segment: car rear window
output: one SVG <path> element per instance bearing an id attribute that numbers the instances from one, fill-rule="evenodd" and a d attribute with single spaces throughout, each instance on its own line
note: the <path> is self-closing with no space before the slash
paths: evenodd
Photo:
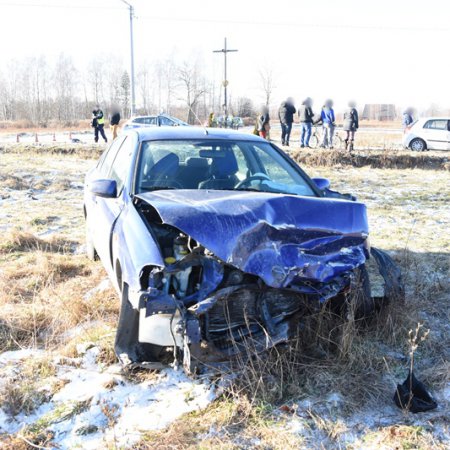
<path id="1" fill-rule="evenodd" d="M 444 130 L 448 130 L 448 120 L 440 120 L 442 119 L 436 120 L 437 119 L 433 120 L 430 120 L 425 123 L 424 128 L 429 129 Z"/>

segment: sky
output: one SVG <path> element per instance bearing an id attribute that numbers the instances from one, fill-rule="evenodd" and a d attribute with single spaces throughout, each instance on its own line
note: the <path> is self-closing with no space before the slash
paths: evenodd
<path id="1" fill-rule="evenodd" d="M 365 103 L 394 103 L 400 106 L 428 107 L 431 103 L 450 108 L 449 70 L 450 16 L 450 2 L 446 0 L 324 0 L 320 1 L 286 0 L 281 2 L 262 0 L 229 0 L 225 2 L 206 0 L 128 0 L 135 6 L 135 53 L 136 65 L 145 60 L 150 62 L 176 55 L 178 59 L 188 59 L 200 53 L 205 75 L 221 83 L 224 57 L 211 51 L 223 48 L 223 39 L 227 36 L 229 47 L 239 51 L 229 55 L 228 74 L 230 96 L 247 96 L 261 101 L 263 93 L 259 74 L 261 70 L 273 71 L 275 88 L 273 96 L 275 103 L 291 95 L 299 102 L 309 95 L 319 105 L 327 98 L 333 98 L 338 109 L 354 98 L 360 106 Z M 104 52 L 121 56 L 127 65 L 129 60 L 129 20 L 127 7 L 119 0 L 0 0 L 0 40 L 2 44 L 0 55 L 0 68 L 11 58 L 44 55 L 50 59 L 62 52 L 72 56 L 78 67 L 84 68 L 89 60 Z"/>

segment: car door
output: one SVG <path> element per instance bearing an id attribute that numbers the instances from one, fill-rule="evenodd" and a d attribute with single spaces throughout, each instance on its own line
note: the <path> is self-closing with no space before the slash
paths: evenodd
<path id="1" fill-rule="evenodd" d="M 444 119 L 430 119 L 424 124 L 423 131 L 423 136 L 427 144 L 428 149 L 436 149 L 443 150 L 447 149 L 449 141 L 448 120 Z"/>
<path id="2" fill-rule="evenodd" d="M 112 270 L 112 265 L 107 264 L 111 261 L 111 238 L 114 225 L 124 206 L 124 186 L 129 172 L 135 145 L 135 140 L 129 135 L 124 137 L 115 155 L 114 160 L 104 178 L 116 180 L 117 186 L 117 198 L 108 198 L 96 197 L 96 214 L 94 218 L 95 223 L 91 224 L 92 234 L 94 245 L 98 254 L 107 268 Z"/>
<path id="3" fill-rule="evenodd" d="M 124 136 L 118 136 L 101 157 L 97 165 L 86 177 L 85 190 L 85 194 L 84 198 L 86 211 L 86 220 L 87 232 L 93 242 L 97 241 L 97 236 L 101 231 L 98 226 L 98 222 L 97 218 L 99 214 L 98 207 L 99 201 L 99 197 L 95 195 L 90 191 L 91 183 L 96 180 L 107 178 L 117 154 L 125 138 Z"/>

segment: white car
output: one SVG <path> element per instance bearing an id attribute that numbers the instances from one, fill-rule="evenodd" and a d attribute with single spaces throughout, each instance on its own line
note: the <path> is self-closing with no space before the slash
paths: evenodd
<path id="1" fill-rule="evenodd" d="M 437 150 L 450 150 L 450 118 L 436 117 L 429 117 L 427 118 L 422 118 L 416 121 L 404 130 L 403 141 L 404 148 L 409 148 L 414 151 Z"/>
<path id="2" fill-rule="evenodd" d="M 141 116 L 135 117 L 127 121 L 123 126 L 123 130 L 127 130 L 137 128 L 157 126 L 189 126 L 189 124 L 177 118 L 164 114 L 148 116 Z"/>

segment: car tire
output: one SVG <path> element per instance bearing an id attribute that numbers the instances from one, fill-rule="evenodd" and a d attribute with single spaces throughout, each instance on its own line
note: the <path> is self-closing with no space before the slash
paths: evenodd
<path id="1" fill-rule="evenodd" d="M 310 137 L 309 146 L 314 149 L 318 148 L 319 144 L 319 140 L 317 136 L 315 135 L 313 135 Z"/>
<path id="2" fill-rule="evenodd" d="M 86 255 L 91 261 L 95 261 L 99 259 L 98 255 L 89 232 L 89 229 L 87 220 L 86 218 L 85 231 L 85 237 Z"/>
<path id="3" fill-rule="evenodd" d="M 124 367 L 134 364 L 144 362 L 147 364 L 147 368 L 160 369 L 173 362 L 173 358 L 170 357 L 170 353 L 166 351 L 166 347 L 145 343 L 139 342 L 139 312 L 133 308 L 128 298 L 128 293 L 129 289 L 128 284 L 124 282 L 121 288 L 121 305 L 115 339 L 114 348 L 117 357 Z"/>
<path id="4" fill-rule="evenodd" d="M 426 142 L 423 139 L 419 138 L 415 138 L 410 142 L 409 147 L 412 151 L 425 151 L 427 148 Z"/>
<path id="5" fill-rule="evenodd" d="M 371 295 L 370 282 L 369 275 L 365 264 L 355 270 L 355 277 L 351 287 L 351 291 L 347 298 L 346 305 L 346 316 L 355 318 L 353 320 L 361 320 L 370 317 L 374 312 L 376 308 L 375 302 Z"/>

